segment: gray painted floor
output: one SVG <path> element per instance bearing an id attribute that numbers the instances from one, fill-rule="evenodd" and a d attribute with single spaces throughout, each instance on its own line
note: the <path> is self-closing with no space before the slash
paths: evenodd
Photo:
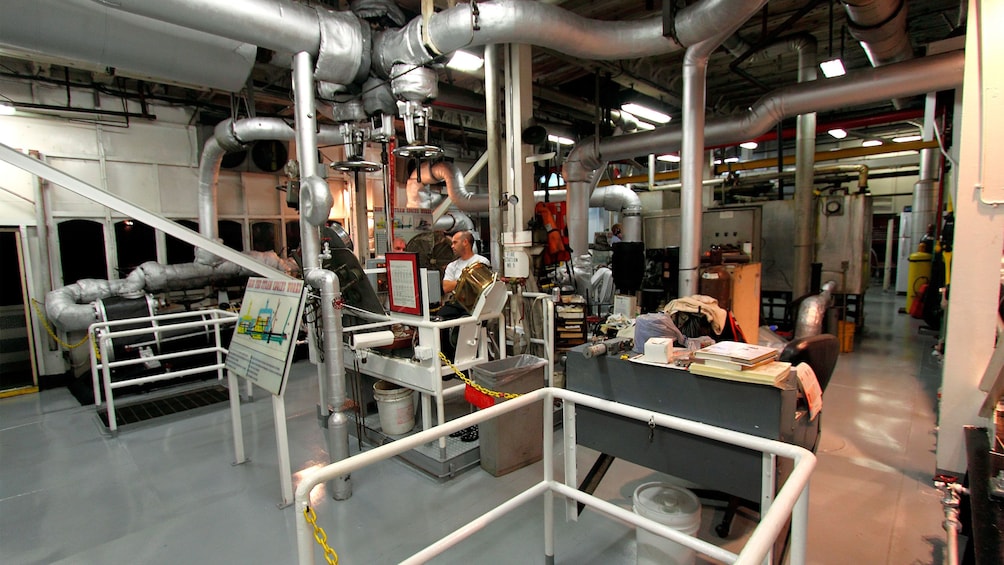
<path id="1" fill-rule="evenodd" d="M 296 559 L 294 510 L 277 508 L 280 495 L 271 403 L 264 393 L 242 408 L 249 463 L 234 467 L 229 413 L 224 404 L 122 428 L 116 438 L 107 436 L 92 407 L 82 407 L 64 388 L 0 400 L 0 563 L 147 563 L 293 563 Z M 825 397 L 825 419 L 817 469 L 812 481 L 808 561 L 817 564 L 937 564 L 942 562 L 944 538 L 938 494 L 930 485 L 935 463 L 935 403 L 939 371 L 930 353 L 935 338 L 917 335 L 918 322 L 895 312 L 904 299 L 875 292 L 867 296 L 865 335 L 860 336 L 854 353 L 842 355 Z M 540 479 L 539 463 L 497 479 L 477 467 L 443 483 L 397 460 L 393 460 L 354 474 L 352 499 L 336 503 L 318 489 L 316 512 L 343 564 L 396 563 Z M 446 553 L 437 563 L 543 563 L 541 505 L 531 503 Z M 557 522 L 557 563 L 633 563 L 636 557 L 633 529 L 588 511 L 575 523 Z M 293 468 L 300 469 L 326 463 L 323 437 L 315 419 L 316 371 L 304 361 L 294 366 L 286 401 Z M 630 509 L 632 492 L 641 483 L 666 478 L 649 470 L 617 460 L 596 495 Z M 699 537 L 717 541 L 712 531 L 723 510 L 705 506 Z M 737 551 L 753 523 L 740 517 L 726 546 Z M 580 478 L 596 454 L 581 448 L 579 464 Z"/>

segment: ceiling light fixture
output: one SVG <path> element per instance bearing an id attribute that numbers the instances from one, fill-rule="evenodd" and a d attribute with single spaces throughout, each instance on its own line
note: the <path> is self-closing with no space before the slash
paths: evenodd
<path id="1" fill-rule="evenodd" d="M 734 163 L 739 162 L 739 158 L 737 157 L 728 157 L 724 159 L 724 163 Z"/>
<path id="2" fill-rule="evenodd" d="M 621 109 L 645 120 L 661 124 L 667 123 L 672 119 L 669 115 L 635 103 L 626 103 L 621 106 Z"/>
<path id="3" fill-rule="evenodd" d="M 675 154 L 667 154 L 665 155 L 661 155 L 657 157 L 657 160 L 668 162 L 677 163 L 681 160 L 679 155 Z"/>
<path id="4" fill-rule="evenodd" d="M 871 147 L 883 145 L 883 141 L 876 139 L 872 139 L 870 140 L 866 140 L 862 142 L 862 147 Z"/>
<path id="5" fill-rule="evenodd" d="M 4 101 L 0 103 L 0 115 L 13 115 L 16 110 L 15 106 L 10 102 Z"/>
<path id="6" fill-rule="evenodd" d="M 647 122 L 642 121 L 638 121 L 637 124 L 638 129 L 647 131 L 654 130 L 655 126 Z"/>
<path id="7" fill-rule="evenodd" d="M 846 71 L 840 58 L 834 58 L 820 63 L 820 68 L 823 74 L 827 78 L 831 78 L 841 76 L 846 74 Z"/>
<path id="8" fill-rule="evenodd" d="M 483 58 L 462 50 L 456 50 L 452 56 L 446 66 L 457 71 L 470 73 L 478 70 L 482 68 L 484 64 Z"/>
<path id="9" fill-rule="evenodd" d="M 837 139 L 842 139 L 848 136 L 846 131 L 842 129 L 836 128 L 838 129 L 834 129 L 828 130 L 828 134 L 833 137 Z"/>
<path id="10" fill-rule="evenodd" d="M 748 141 L 740 144 L 740 147 L 750 150 L 756 149 L 758 147 L 758 143 L 755 141 Z"/>
<path id="11" fill-rule="evenodd" d="M 895 137 L 891 140 L 896 143 L 904 143 L 918 141 L 922 140 L 924 138 L 920 135 L 909 135 L 905 136 Z"/>
<path id="12" fill-rule="evenodd" d="M 565 137 L 557 136 L 550 133 L 547 138 L 549 142 L 555 143 L 561 145 L 566 145 L 570 146 L 575 144 L 574 140 Z"/>

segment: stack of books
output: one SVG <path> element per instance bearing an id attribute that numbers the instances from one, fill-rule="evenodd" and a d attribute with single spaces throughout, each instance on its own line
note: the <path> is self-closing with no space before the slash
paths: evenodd
<path id="1" fill-rule="evenodd" d="M 693 352 L 694 362 L 689 366 L 689 371 L 695 374 L 738 381 L 772 385 L 780 385 L 789 375 L 791 363 L 776 361 L 779 351 L 769 347 L 730 341 L 723 341 Z"/>

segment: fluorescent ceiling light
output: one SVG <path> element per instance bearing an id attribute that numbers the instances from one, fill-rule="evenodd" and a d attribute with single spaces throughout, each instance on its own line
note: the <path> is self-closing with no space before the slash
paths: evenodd
<path id="1" fill-rule="evenodd" d="M 846 71 L 841 60 L 837 58 L 820 63 L 820 67 L 825 77 L 830 78 L 845 75 Z"/>
<path id="2" fill-rule="evenodd" d="M 847 131 L 837 128 L 839 129 L 834 129 L 828 130 L 828 134 L 837 139 L 842 139 L 848 136 Z"/>
<path id="3" fill-rule="evenodd" d="M 657 160 L 676 163 L 680 162 L 680 156 L 673 154 L 668 154 L 664 155 L 657 156 Z"/>
<path id="4" fill-rule="evenodd" d="M 737 157 L 728 157 L 724 159 L 724 163 L 732 163 L 739 162 L 739 158 Z"/>
<path id="5" fill-rule="evenodd" d="M 474 72 L 482 68 L 484 64 L 484 60 L 480 57 L 462 50 L 455 51 L 446 67 L 463 72 Z"/>
<path id="6" fill-rule="evenodd" d="M 13 115 L 16 110 L 13 104 L 9 102 L 3 101 L 5 102 L 0 102 L 0 115 Z"/>
<path id="7" fill-rule="evenodd" d="M 870 140 L 866 140 L 862 142 L 862 147 L 870 147 L 879 146 L 883 144 L 884 143 L 880 140 L 874 139 Z"/>
<path id="8" fill-rule="evenodd" d="M 648 121 L 662 124 L 667 123 L 672 119 L 669 115 L 640 105 L 635 103 L 628 103 L 621 106 L 622 110 L 626 111 Z"/>
<path id="9" fill-rule="evenodd" d="M 550 134 L 548 136 L 548 141 L 562 145 L 574 145 L 575 141 L 571 139 Z"/>
<path id="10" fill-rule="evenodd" d="M 924 138 L 920 135 L 910 135 L 908 136 L 895 137 L 891 140 L 896 143 L 904 143 L 918 141 L 922 140 Z"/>
<path id="11" fill-rule="evenodd" d="M 755 149 L 758 147 L 758 143 L 755 141 L 748 141 L 740 144 L 740 147 L 751 150 Z"/>
<path id="12" fill-rule="evenodd" d="M 638 121 L 637 123 L 638 129 L 642 130 L 646 130 L 646 131 L 655 129 L 655 126 L 647 122 L 642 121 Z"/>

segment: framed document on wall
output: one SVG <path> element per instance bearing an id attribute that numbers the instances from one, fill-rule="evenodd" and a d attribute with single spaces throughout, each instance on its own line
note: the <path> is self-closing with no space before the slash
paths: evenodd
<path id="1" fill-rule="evenodd" d="M 422 316 L 423 308 L 419 275 L 418 258 L 417 253 L 401 252 L 388 252 L 385 256 L 386 261 L 389 307 L 392 312 Z"/>

